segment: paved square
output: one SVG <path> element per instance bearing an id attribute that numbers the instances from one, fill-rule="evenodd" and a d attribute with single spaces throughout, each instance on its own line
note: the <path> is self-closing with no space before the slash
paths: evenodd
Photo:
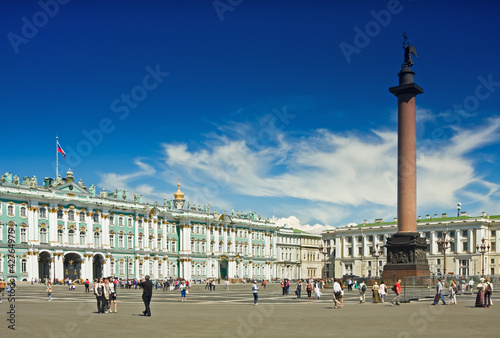
<path id="1" fill-rule="evenodd" d="M 19 284 L 16 293 L 16 333 L 8 329 L 7 314 L 10 304 L 5 296 L 0 306 L 0 337 L 93 337 L 97 336 L 116 337 L 163 337 L 299 337 L 321 336 L 388 337 L 453 336 L 497 335 L 499 326 L 497 321 L 500 311 L 496 305 L 489 309 L 474 308 L 474 295 L 460 295 L 456 306 L 431 306 L 431 299 L 393 307 L 388 304 L 375 304 L 367 297 L 368 303 L 359 304 L 358 291 L 346 292 L 344 309 L 334 309 L 330 289 L 326 289 L 321 300 L 296 299 L 291 288 L 290 296 L 282 296 L 280 287 L 274 284 L 268 285 L 267 289 L 259 290 L 259 306 L 254 306 L 250 285 L 231 285 L 227 291 L 222 285 L 217 285 L 216 291 L 210 292 L 201 285 L 193 286 L 187 297 L 187 302 L 180 302 L 180 291 L 155 291 L 152 300 L 152 317 L 141 316 L 144 309 L 141 297 L 142 290 L 118 290 L 118 313 L 98 314 L 95 297 L 91 294 L 86 294 L 82 286 L 71 292 L 64 286 L 54 286 L 53 301 L 48 303 L 44 287 L 40 285 L 23 285 Z M 493 299 L 497 302 L 496 294 Z"/>

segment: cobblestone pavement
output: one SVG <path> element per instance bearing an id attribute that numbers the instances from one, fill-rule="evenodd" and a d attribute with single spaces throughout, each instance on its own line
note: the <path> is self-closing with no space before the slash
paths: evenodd
<path id="1" fill-rule="evenodd" d="M 474 308 L 474 295 L 460 295 L 456 306 L 431 306 L 432 299 L 392 307 L 388 304 L 373 304 L 368 296 L 366 304 L 359 304 L 358 291 L 346 292 L 345 306 L 341 309 L 333 309 L 331 288 L 326 290 L 320 300 L 295 299 L 292 289 L 289 296 L 282 296 L 280 286 L 272 284 L 260 290 L 258 307 L 253 305 L 251 285 L 231 285 L 227 291 L 222 285 L 217 285 L 216 291 L 210 292 L 200 285 L 193 286 L 187 297 L 187 302 L 180 302 L 180 291 L 155 291 L 152 300 L 152 317 L 141 316 L 144 309 L 141 297 L 142 290 L 118 290 L 118 313 L 98 314 L 95 297 L 80 286 L 74 291 L 70 291 L 64 286 L 54 286 L 53 301 L 48 302 L 43 285 L 18 285 L 15 297 L 15 331 L 9 330 L 8 313 L 12 304 L 5 295 L 0 306 L 0 337 L 94 337 L 98 335 L 109 337 L 282 337 L 319 337 L 418 337 L 423 336 L 434 337 L 441 336 L 470 337 L 478 334 L 496 336 L 500 327 L 497 320 L 500 313 L 500 303 L 489 309 Z M 493 298 L 495 303 L 500 302 L 495 294 Z"/>

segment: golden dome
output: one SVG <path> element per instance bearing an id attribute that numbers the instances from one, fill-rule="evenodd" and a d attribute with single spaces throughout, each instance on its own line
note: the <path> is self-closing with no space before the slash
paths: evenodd
<path id="1" fill-rule="evenodd" d="M 179 180 L 177 185 L 178 187 L 178 189 L 176 193 L 174 193 L 175 200 L 183 200 L 184 198 L 184 193 L 181 192 L 180 187 L 180 178 L 177 180 Z"/>

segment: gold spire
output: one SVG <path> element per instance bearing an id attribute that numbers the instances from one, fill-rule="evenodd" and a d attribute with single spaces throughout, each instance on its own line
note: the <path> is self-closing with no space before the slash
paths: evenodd
<path id="1" fill-rule="evenodd" d="M 174 193 L 175 200 L 183 200 L 184 198 L 184 193 L 181 192 L 180 187 L 181 186 L 180 182 L 180 178 L 178 178 L 178 185 L 177 183 L 178 189 L 176 193 Z"/>

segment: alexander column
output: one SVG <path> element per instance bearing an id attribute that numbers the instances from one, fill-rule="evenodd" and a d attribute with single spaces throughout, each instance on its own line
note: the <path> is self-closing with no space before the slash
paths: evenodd
<path id="1" fill-rule="evenodd" d="M 414 46 L 409 44 L 405 32 L 403 45 L 404 51 L 404 62 L 399 73 L 399 86 L 389 88 L 390 92 L 398 98 L 398 224 L 398 232 L 388 239 L 385 246 L 387 250 L 387 263 L 384 267 L 383 280 L 390 280 L 412 276 L 429 276 L 429 268 L 426 257 L 426 239 L 421 237 L 416 228 L 416 107 L 415 99 L 417 94 L 423 94 L 423 89 L 414 83 L 414 73 L 410 67 L 414 64 L 411 55 L 417 56 Z"/>

